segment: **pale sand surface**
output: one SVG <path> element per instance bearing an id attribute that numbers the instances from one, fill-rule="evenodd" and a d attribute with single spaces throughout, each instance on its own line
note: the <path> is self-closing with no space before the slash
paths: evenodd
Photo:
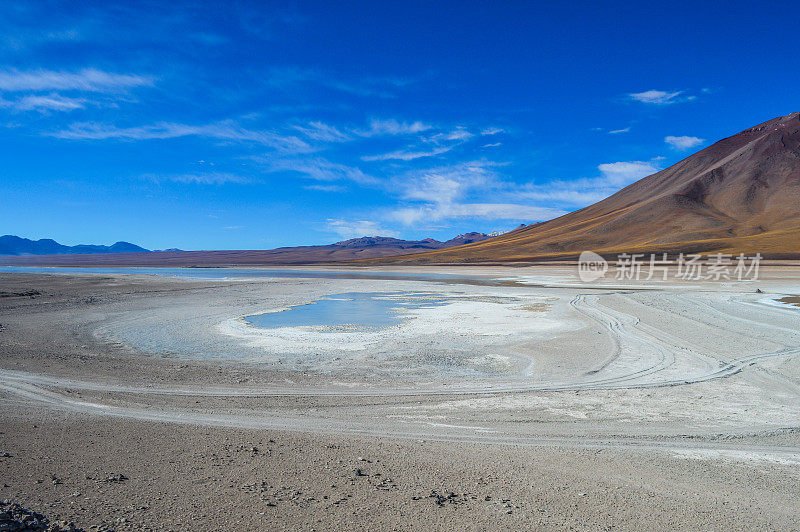
<path id="1" fill-rule="evenodd" d="M 392 529 L 610 528 L 637 529 L 667 527 L 800 529 L 800 309 L 775 300 L 800 294 L 800 269 L 768 266 L 758 282 L 661 282 L 581 284 L 571 267 L 435 269 L 481 283 L 367 279 L 281 279 L 191 280 L 168 277 L 82 274 L 0 274 L 0 450 L 13 456 L 0 458 L 0 495 L 45 514 L 73 520 L 80 526 L 102 525 L 120 530 L 356 529 L 371 525 Z M 432 297 L 447 305 L 409 310 L 402 324 L 384 329 L 313 328 L 258 329 L 242 321 L 242 316 L 279 310 L 346 292 L 388 292 L 387 297 Z M 118 472 L 129 478 L 121 482 L 98 481 Z"/>

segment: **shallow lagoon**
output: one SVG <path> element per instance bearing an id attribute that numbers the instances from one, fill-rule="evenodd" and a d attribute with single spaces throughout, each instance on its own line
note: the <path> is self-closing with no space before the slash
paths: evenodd
<path id="1" fill-rule="evenodd" d="M 310 326 L 356 329 L 367 329 L 382 328 L 400 324 L 406 318 L 404 311 L 423 308 L 429 308 L 446 304 L 447 298 L 425 293 L 393 292 L 350 292 L 330 295 L 308 304 L 294 306 L 282 311 L 247 316 L 243 319 L 252 325 L 263 328 Z"/>

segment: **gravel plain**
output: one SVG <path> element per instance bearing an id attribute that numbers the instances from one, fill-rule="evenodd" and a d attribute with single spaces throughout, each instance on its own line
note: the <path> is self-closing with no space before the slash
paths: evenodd
<path id="1" fill-rule="evenodd" d="M 146 275 L 0 273 L 0 498 L 83 529 L 154 530 L 357 529 L 373 525 L 388 529 L 617 528 L 800 529 L 800 308 L 776 301 L 800 294 L 800 270 L 788 265 L 763 268 L 759 282 L 580 283 L 571 267 L 487 268 L 438 268 L 462 281 L 364 278 L 282 278 L 205 280 Z M 406 310 L 403 322 L 389 328 L 305 327 L 262 330 L 243 321 L 245 315 L 276 311 L 347 292 L 384 292 L 387 298 L 428 297 L 447 304 Z"/>

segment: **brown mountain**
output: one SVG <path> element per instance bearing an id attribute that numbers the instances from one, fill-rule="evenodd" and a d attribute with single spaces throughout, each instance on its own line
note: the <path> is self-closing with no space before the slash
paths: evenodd
<path id="1" fill-rule="evenodd" d="M 601 253 L 640 252 L 760 253 L 771 258 L 800 258 L 800 112 L 787 116 L 774 119 L 722 140 L 664 170 L 644 178 L 596 204 L 546 222 L 527 226 L 484 242 L 437 251 L 393 258 L 392 262 L 444 262 L 519 261 L 545 259 L 572 258 L 585 249 Z"/>

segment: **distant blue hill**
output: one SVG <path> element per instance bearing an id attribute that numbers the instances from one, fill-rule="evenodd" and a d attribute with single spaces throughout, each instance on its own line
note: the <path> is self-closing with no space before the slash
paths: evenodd
<path id="1" fill-rule="evenodd" d="M 127 242 L 119 241 L 110 246 L 100 245 L 85 245 L 67 246 L 50 239 L 33 240 L 12 235 L 5 235 L 0 237 L 0 255 L 40 255 L 73 254 L 114 253 L 148 252 L 149 250 Z"/>

